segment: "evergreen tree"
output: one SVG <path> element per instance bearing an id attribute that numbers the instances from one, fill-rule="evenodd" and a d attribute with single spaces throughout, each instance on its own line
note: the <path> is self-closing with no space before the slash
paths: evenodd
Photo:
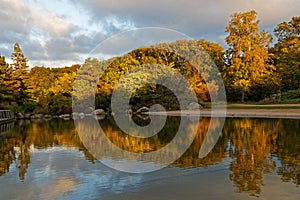
<path id="1" fill-rule="evenodd" d="M 12 86 L 13 93 L 16 99 L 19 104 L 22 103 L 27 100 L 27 96 L 28 80 L 28 71 L 27 60 L 22 51 L 18 43 L 15 43 L 14 47 L 14 51 L 11 56 L 12 62 L 13 60 L 12 69 L 12 78 L 13 82 L 11 86 Z"/>

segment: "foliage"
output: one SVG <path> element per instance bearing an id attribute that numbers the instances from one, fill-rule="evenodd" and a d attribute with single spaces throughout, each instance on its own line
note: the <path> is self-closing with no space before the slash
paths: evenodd
<path id="1" fill-rule="evenodd" d="M 11 105 L 7 105 L 2 108 L 5 110 L 10 110 L 16 113 L 17 112 L 18 112 L 22 111 L 22 107 L 20 106 L 16 106 L 18 107 Z"/>
<path id="2" fill-rule="evenodd" d="M 68 97 L 62 94 L 57 94 L 59 95 L 55 95 L 51 96 L 51 97 L 48 103 L 48 113 L 51 114 L 56 115 L 63 114 L 67 114 L 71 113 L 72 102 L 71 97 Z"/>
<path id="3" fill-rule="evenodd" d="M 264 91 L 271 90 L 274 94 L 278 89 L 278 82 L 275 67 L 270 62 L 270 55 L 267 49 L 272 39 L 272 36 L 264 31 L 259 32 L 258 28 L 259 20 L 256 19 L 257 14 L 254 10 L 242 13 L 236 13 L 231 16 L 231 20 L 225 30 L 229 34 L 226 38 L 226 42 L 229 46 L 229 48 L 224 56 L 226 65 L 222 71 L 223 73 L 223 78 L 227 88 L 231 88 L 238 91 L 241 95 L 240 99 L 242 102 L 248 97 L 249 100 L 257 100 L 263 98 L 261 97 L 255 98 L 249 95 L 253 93 L 253 90 L 259 91 L 263 94 L 260 90 L 265 87 Z M 267 83 L 266 78 L 270 79 L 272 81 Z"/>
<path id="4" fill-rule="evenodd" d="M 22 108 L 23 106 L 23 111 L 26 113 L 32 113 L 35 109 L 37 105 L 35 102 L 24 102 Z"/>
<path id="5" fill-rule="evenodd" d="M 234 13 L 228 25 L 225 30 L 228 34 L 225 40 L 229 48 L 225 50 L 218 44 L 202 40 L 184 40 L 167 43 L 157 44 L 153 46 L 138 48 L 127 54 L 107 60 L 101 61 L 91 58 L 87 59 L 82 65 L 75 65 L 63 68 L 48 68 L 35 66 L 29 70 L 26 58 L 18 42 L 14 45 L 11 57 L 13 63 L 9 64 L 5 61 L 5 57 L 0 55 L 0 99 L 1 107 L 8 105 L 15 110 L 25 109 L 27 113 L 33 109 L 23 105 L 24 102 L 32 102 L 36 105 L 35 112 L 59 114 L 72 112 L 72 101 L 91 103 L 82 105 L 89 108 L 94 105 L 87 99 L 95 99 L 96 108 L 101 108 L 109 111 L 111 96 L 117 84 L 130 70 L 134 70 L 140 67 L 144 69 L 162 65 L 172 69 L 167 73 L 160 71 L 156 75 L 165 80 L 176 82 L 176 80 L 170 80 L 171 71 L 179 72 L 190 83 L 190 88 L 183 92 L 187 97 L 192 89 L 196 94 L 199 102 L 209 102 L 212 96 L 218 98 L 220 94 L 218 86 L 222 81 L 216 76 L 221 73 L 226 89 L 227 100 L 233 102 L 247 101 L 258 102 L 273 94 L 282 93 L 288 95 L 300 89 L 300 16 L 296 16 L 287 22 L 280 22 L 274 30 L 274 34 L 278 39 L 273 48 L 268 48 L 272 40 L 271 35 L 264 31 L 259 31 L 256 11 L 251 11 L 240 13 Z M 167 109 L 178 109 L 178 101 L 173 92 L 158 84 L 148 84 L 134 91 L 129 90 L 135 87 L 135 81 L 145 82 L 155 75 L 151 72 L 145 74 L 136 72 L 130 79 L 120 85 L 123 90 L 133 92 L 129 102 L 134 109 L 143 106 L 150 106 L 155 103 L 163 104 Z M 298 97 L 291 96 L 291 98 L 281 98 L 285 102 L 298 102 Z M 73 92 L 73 85 L 76 77 L 77 88 Z M 101 77 L 100 72 L 107 67 Z"/>
<path id="6" fill-rule="evenodd" d="M 135 70 L 126 81 L 119 85 L 125 91 L 129 91 L 132 95 L 130 103 L 133 107 L 148 106 L 155 103 L 159 103 L 165 105 L 167 109 L 178 109 L 178 102 L 174 94 L 161 85 L 149 84 L 135 91 L 130 90 L 135 87 L 136 82 L 145 83 L 155 77 L 166 82 L 176 83 L 177 80 L 172 80 L 172 72 L 178 72 L 187 79 L 191 87 L 195 92 L 200 101 L 210 101 L 210 95 L 218 96 L 218 90 L 215 74 L 217 74 L 217 66 L 214 70 L 212 67 L 213 63 L 209 56 L 210 54 L 217 61 L 218 67 L 222 67 L 222 47 L 216 44 L 202 40 L 199 41 L 194 40 L 190 41 L 178 41 L 166 44 L 167 43 L 160 44 L 147 48 L 145 47 L 134 50 L 130 53 L 112 60 L 97 83 L 96 106 L 105 109 L 107 108 L 107 104 L 103 103 L 103 99 L 110 99 L 113 90 L 120 79 L 129 71 Z M 101 63 L 89 58 L 83 66 L 93 65 L 102 66 Z M 168 66 L 171 70 L 167 73 L 159 66 Z M 206 84 L 210 84 L 211 88 L 215 88 L 215 91 L 209 92 Z M 182 93 L 186 93 L 185 97 L 189 96 L 189 89 L 185 89 Z M 90 86 L 91 84 L 87 79 L 85 85 L 81 79 L 83 85 Z M 143 73 L 136 71 L 139 67 L 143 68 Z M 155 68 L 155 74 L 150 70 Z M 150 69 L 148 73 L 144 72 Z M 79 92 L 80 95 L 85 92 Z M 178 89 L 182 88 L 178 85 Z M 86 89 L 81 89 L 86 91 Z"/>
<path id="7" fill-rule="evenodd" d="M 274 30 L 275 34 L 278 38 L 278 45 L 283 45 L 283 46 L 289 42 L 293 42 L 293 40 L 297 40 L 299 39 L 300 31 L 300 16 L 294 16 L 296 17 L 292 17 L 292 19 L 288 22 L 283 22 L 277 25 L 277 26 Z"/>
<path id="8" fill-rule="evenodd" d="M 21 48 L 18 43 L 15 43 L 14 47 L 14 51 L 11 56 L 12 62 L 13 60 L 12 69 L 12 80 L 11 87 L 12 87 L 11 91 L 13 94 L 16 100 L 20 105 L 25 101 L 28 99 L 27 91 L 28 85 L 28 80 L 29 78 L 27 68 L 28 70 L 27 60 L 22 51 Z"/>
<path id="9" fill-rule="evenodd" d="M 5 58 L 5 57 L 0 55 L 0 101 L 11 101 L 13 100 L 13 96 L 10 93 L 10 92 L 12 89 L 10 86 L 12 73 L 12 69 L 10 68 L 8 63 L 6 63 Z"/>
<path id="10" fill-rule="evenodd" d="M 283 100 L 284 99 L 299 99 L 300 97 L 300 88 L 296 90 L 291 90 L 284 92 L 281 94 Z"/>
<path id="11" fill-rule="evenodd" d="M 289 22 L 283 22 L 277 25 L 274 32 L 278 39 L 278 43 L 276 43 L 274 47 L 270 49 L 270 52 L 273 53 L 273 58 L 276 65 L 277 71 L 279 72 L 281 80 L 281 86 L 283 91 L 291 90 L 296 89 L 300 87 L 300 28 L 300 16 L 292 18 Z"/>

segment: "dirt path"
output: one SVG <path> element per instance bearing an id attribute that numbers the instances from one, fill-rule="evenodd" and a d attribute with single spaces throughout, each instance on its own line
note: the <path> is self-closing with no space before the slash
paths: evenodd
<path id="1" fill-rule="evenodd" d="M 257 108 L 248 108 L 253 105 L 247 105 L 243 104 L 232 104 L 229 106 L 235 105 L 235 106 L 239 105 L 240 108 L 236 108 L 232 109 L 231 108 L 223 109 L 216 109 L 213 111 L 210 109 L 201 109 L 200 111 L 196 110 L 171 111 L 165 112 L 158 112 L 148 113 L 151 115 L 160 115 L 181 116 L 179 115 L 186 116 L 197 116 L 199 115 L 203 117 L 237 117 L 260 118 L 285 118 L 300 119 L 300 108 L 300 104 L 286 104 L 258 105 L 254 105 L 253 106 L 256 107 L 263 107 L 258 109 Z M 279 108 L 270 108 L 264 109 L 264 107 L 281 107 Z M 241 108 L 243 107 L 248 107 L 245 109 Z M 280 108 L 283 107 L 285 106 L 288 108 Z M 295 107 L 296 108 L 291 108 L 291 107 Z"/>

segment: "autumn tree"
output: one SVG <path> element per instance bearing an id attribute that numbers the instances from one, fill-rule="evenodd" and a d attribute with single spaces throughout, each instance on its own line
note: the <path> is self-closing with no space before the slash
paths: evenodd
<path id="1" fill-rule="evenodd" d="M 11 76 L 12 72 L 11 68 L 10 68 L 8 63 L 6 63 L 5 58 L 4 56 L 0 56 L 0 101 L 11 101 L 11 99 L 13 99 L 12 95 L 10 95 L 10 90 Z"/>
<path id="2" fill-rule="evenodd" d="M 40 103 L 40 102 L 47 93 L 50 87 L 54 84 L 55 80 L 55 77 L 50 68 L 41 67 L 37 67 L 37 66 L 31 69 L 29 73 L 29 79 L 28 94 L 30 99 L 35 102 Z"/>
<path id="3" fill-rule="evenodd" d="M 31 69 L 29 73 L 28 86 L 26 91 L 27 93 L 28 99 L 30 99 L 31 103 L 36 105 L 34 112 L 41 113 L 62 114 L 71 112 L 71 101 L 72 91 L 74 80 L 76 76 L 77 69 L 79 68 L 79 65 L 72 65 L 71 67 L 57 68 L 52 69 L 43 67 L 35 67 Z"/>
<path id="4" fill-rule="evenodd" d="M 48 111 L 52 114 L 66 114 L 71 113 L 72 101 L 72 90 L 75 78 L 76 78 L 76 72 L 71 72 L 73 73 L 64 73 L 62 77 L 61 77 L 57 80 L 55 82 L 48 90 L 48 95 L 47 93 L 48 99 Z"/>
<path id="5" fill-rule="evenodd" d="M 136 69 L 139 65 L 147 69 L 151 66 L 156 68 L 156 74 L 150 73 L 148 74 L 135 72 L 135 75 L 131 74 L 131 78 L 121 86 L 124 91 L 130 88 L 134 88 L 136 81 L 146 82 L 155 77 L 159 79 L 176 78 L 169 73 L 160 70 L 158 66 L 168 66 L 172 72 L 178 71 L 186 79 L 197 96 L 199 101 L 210 101 L 212 97 L 216 98 L 219 90 L 218 85 L 221 79 L 217 77 L 218 73 L 217 67 L 213 67 L 215 62 L 218 67 L 223 66 L 222 55 L 223 48 L 220 45 L 202 40 L 182 40 L 170 43 L 163 43 L 148 47 L 143 47 L 136 49 L 131 52 L 120 57 L 113 58 L 113 60 L 107 64 L 107 67 L 97 83 L 96 98 L 96 107 L 107 109 L 110 105 L 110 99 L 115 86 L 118 82 L 120 78 L 130 70 Z M 141 87 L 133 93 L 130 100 L 130 104 L 133 109 L 144 106 L 150 106 L 153 104 L 160 104 L 164 105 L 166 109 L 179 109 L 177 100 L 172 91 L 159 84 L 145 84 L 145 87 Z M 76 99 L 82 99 L 83 94 L 87 93 L 85 96 L 89 97 L 90 92 L 86 89 L 91 83 L 92 78 L 88 71 L 95 73 L 94 70 L 87 70 L 91 67 L 100 69 L 105 66 L 104 61 L 99 61 L 92 59 L 87 59 L 83 66 L 84 71 L 76 75 L 81 78 L 77 82 L 79 92 L 75 93 Z M 186 94 L 185 102 L 191 101 L 188 99 L 190 90 L 185 89 L 181 92 Z M 170 82 L 176 83 L 177 80 L 172 79 Z M 208 84 L 213 90 L 208 90 Z M 179 90 L 184 88 L 176 87 Z"/>
<path id="6" fill-rule="evenodd" d="M 281 79 L 282 89 L 284 91 L 288 90 L 292 90 L 300 88 L 300 15 L 292 18 L 289 22 L 283 22 L 277 25 L 277 26 L 274 30 L 275 35 L 278 39 L 278 41 L 275 45 L 270 51 L 274 54 L 274 60 Z"/>
<path id="7" fill-rule="evenodd" d="M 242 13 L 236 13 L 232 15 L 229 24 L 224 31 L 230 34 L 226 38 L 226 42 L 229 47 L 224 56 L 226 65 L 223 70 L 223 77 L 228 91 L 233 94 L 240 93 L 240 100 L 244 102 L 246 95 L 255 92 L 253 89 L 257 89 L 261 93 L 271 93 L 276 91 L 278 86 L 277 79 L 274 66 L 270 62 L 270 56 L 267 49 L 272 40 L 272 36 L 264 31 L 259 31 L 258 25 L 260 20 L 257 20 L 257 14 L 254 10 Z M 268 86 L 266 90 L 260 90 L 259 87 L 265 87 Z"/>

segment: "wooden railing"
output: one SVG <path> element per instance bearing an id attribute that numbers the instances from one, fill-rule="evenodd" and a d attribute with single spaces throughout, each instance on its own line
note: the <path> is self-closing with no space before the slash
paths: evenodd
<path id="1" fill-rule="evenodd" d="M 7 132 L 13 129 L 15 124 L 15 122 L 13 121 L 8 121 L 10 122 L 0 123 L 0 134 L 6 133 Z"/>
<path id="2" fill-rule="evenodd" d="M 0 123 L 2 122 L 11 120 L 15 118 L 15 117 L 13 112 L 9 110 L 0 110 Z"/>

